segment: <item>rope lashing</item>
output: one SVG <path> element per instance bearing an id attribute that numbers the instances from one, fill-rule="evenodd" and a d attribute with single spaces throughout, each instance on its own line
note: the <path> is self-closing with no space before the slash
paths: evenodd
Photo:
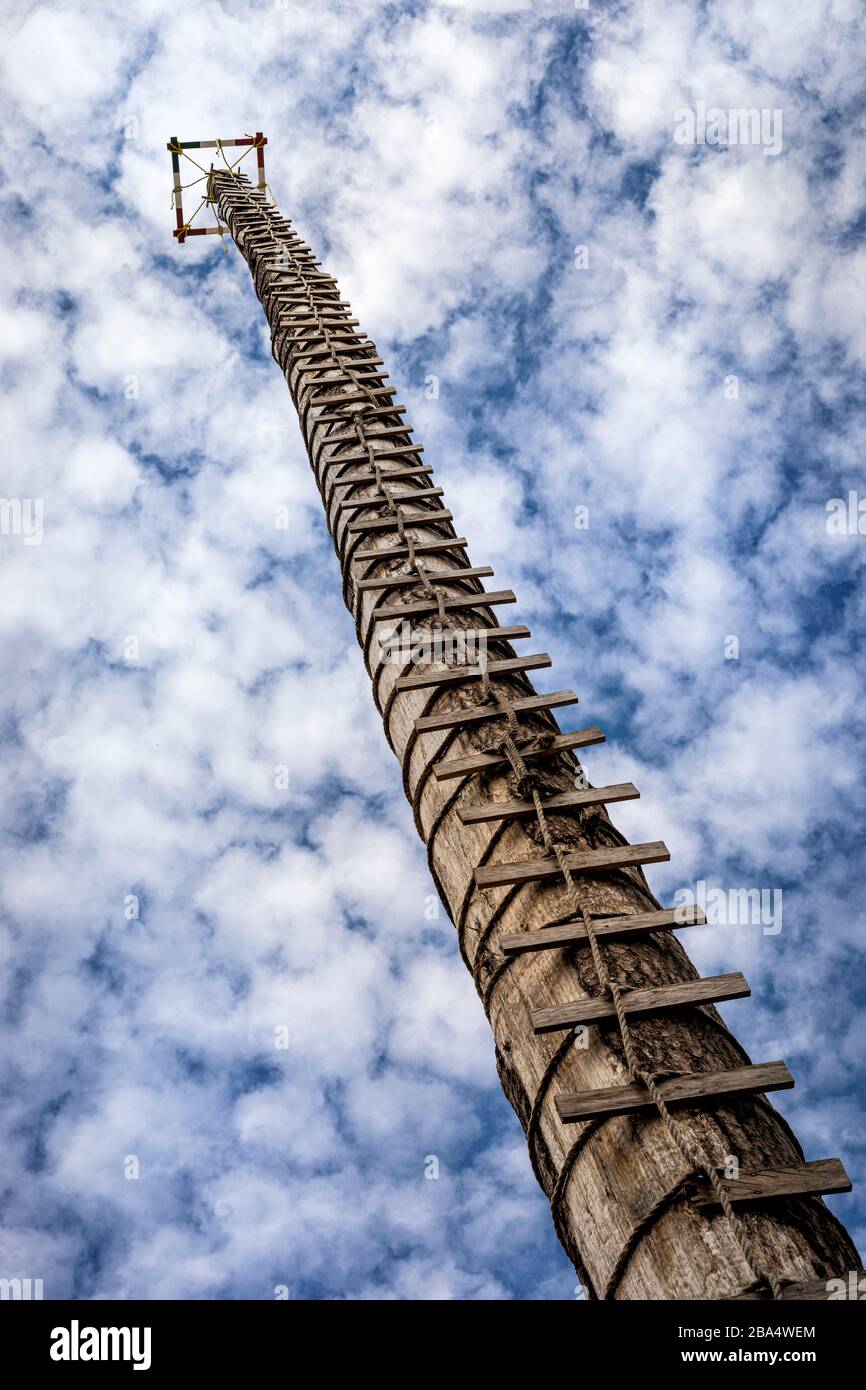
<path id="1" fill-rule="evenodd" d="M 634 1226 L 622 1248 L 615 1264 L 600 1295 L 601 1300 L 610 1300 L 620 1282 L 632 1255 L 641 1241 L 653 1228 L 665 1212 L 687 1193 L 690 1182 L 700 1170 L 691 1169 L 678 1179 L 668 1191 L 660 1195 L 649 1209 Z"/>
<path id="2" fill-rule="evenodd" d="M 424 564 L 416 559 L 414 567 L 419 579 L 425 597 L 429 598 L 435 594 L 438 601 L 438 595 L 439 591 L 435 589 L 428 572 Z"/>
<path id="3" fill-rule="evenodd" d="M 185 184 L 180 184 L 171 188 L 171 200 L 170 205 L 173 211 L 176 206 L 176 200 L 177 194 L 190 188 L 201 182 L 210 176 L 206 174 Z"/>

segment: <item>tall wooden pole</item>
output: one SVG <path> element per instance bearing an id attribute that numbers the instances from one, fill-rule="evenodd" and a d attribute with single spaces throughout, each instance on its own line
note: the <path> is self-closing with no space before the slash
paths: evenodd
<path id="1" fill-rule="evenodd" d="M 739 976 L 703 988 L 678 938 L 659 927 L 659 909 L 639 865 L 666 856 L 663 846 L 629 847 L 592 791 L 575 791 L 582 779 L 572 748 L 602 740 L 599 730 L 550 746 L 558 730 L 549 709 L 569 702 L 567 692 L 551 702 L 538 699 L 525 671 L 549 664 L 544 657 L 521 662 L 515 646 L 529 635 L 518 626 L 497 627 L 495 594 L 478 605 L 484 574 L 472 565 L 384 375 L 375 347 L 360 331 L 337 287 L 291 227 L 242 176 L 217 172 L 212 179 L 219 215 L 247 262 L 271 329 L 274 355 L 290 388 L 342 571 L 344 597 L 354 618 L 388 741 L 402 766 L 404 785 L 435 883 L 457 930 L 459 948 L 490 1018 L 502 1086 L 527 1133 L 534 1173 L 551 1201 L 556 1230 L 590 1297 L 625 1299 L 707 1299 L 768 1290 L 762 1274 L 785 1292 L 859 1268 L 855 1247 L 817 1193 L 845 1189 L 840 1167 L 806 1167 L 798 1140 L 761 1092 L 791 1082 L 782 1063 L 750 1073 L 748 1059 L 709 1001 L 747 992 Z M 486 658 L 421 651 L 400 654 L 380 636 L 404 624 L 416 640 L 455 630 L 487 638 Z M 710 1167 L 741 1174 L 724 1185 L 736 1212 L 712 1206 L 719 1193 L 688 1158 L 699 1152 Z M 674 1118 L 655 1107 L 633 1077 L 646 1074 L 665 1094 Z M 580 912 L 561 870 L 563 852 L 580 882 Z M 629 1008 L 629 1054 L 611 999 L 619 988 L 619 1009 Z M 567 937 L 566 944 L 534 949 L 545 930 Z M 531 813 L 534 791 L 547 807 L 546 827 Z M 605 801 L 631 795 L 634 789 L 606 789 Z M 673 1108 L 680 1092 L 697 1102 Z M 521 757 L 533 776 L 519 776 Z M 750 1181 L 760 1199 L 747 1202 Z"/>

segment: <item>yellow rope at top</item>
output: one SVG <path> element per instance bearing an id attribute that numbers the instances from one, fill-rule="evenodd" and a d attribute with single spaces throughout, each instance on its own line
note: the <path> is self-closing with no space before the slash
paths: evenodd
<path id="1" fill-rule="evenodd" d="M 223 171 L 214 170 L 213 165 L 207 170 L 187 153 L 178 140 L 176 144 L 169 143 L 170 152 L 186 158 L 202 171 L 202 176 L 186 184 L 182 184 L 172 188 L 171 195 L 171 208 L 175 208 L 176 193 L 200 183 L 203 179 L 207 179 L 206 195 L 195 212 L 178 230 L 179 235 L 185 235 L 198 213 L 205 204 L 213 202 L 212 189 L 214 173 Z M 264 148 L 265 140 L 252 136 L 248 136 L 252 143 L 244 148 L 242 152 L 234 162 L 229 163 L 224 151 L 222 141 L 216 137 L 216 147 L 226 167 L 225 171 L 233 175 L 235 170 L 242 160 L 254 149 Z M 218 224 L 218 230 L 226 255 L 228 251 L 223 233 Z M 267 182 L 264 187 L 271 195 L 272 205 L 276 205 L 273 193 Z"/>

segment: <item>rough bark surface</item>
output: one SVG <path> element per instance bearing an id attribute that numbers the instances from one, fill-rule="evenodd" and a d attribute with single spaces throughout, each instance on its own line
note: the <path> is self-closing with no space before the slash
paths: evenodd
<path id="1" fill-rule="evenodd" d="M 348 523 L 389 516 L 365 459 L 331 462 L 364 451 L 357 442 L 328 443 L 335 433 L 347 434 L 357 416 L 368 439 L 387 429 L 382 448 L 410 444 L 401 415 L 382 413 L 387 400 L 347 400 L 346 406 L 318 404 L 324 396 L 359 394 L 350 383 L 360 369 L 329 366 L 328 341 L 338 327 L 310 328 L 312 303 L 320 317 L 342 319 L 338 290 L 291 227 L 243 178 L 217 175 L 214 181 L 219 213 L 246 260 L 270 326 L 274 353 L 292 394 L 342 570 L 346 604 L 353 613 L 388 741 L 404 768 L 404 785 L 438 890 L 457 930 L 459 949 L 480 994 L 493 1032 L 501 1084 L 525 1129 L 530 1129 L 530 1157 L 538 1180 L 550 1199 L 558 1234 L 590 1296 L 623 1299 L 710 1299 L 734 1295 L 754 1286 L 754 1278 L 725 1216 L 700 1210 L 683 1193 L 673 1198 L 633 1241 L 636 1226 L 685 1176 L 687 1168 L 654 1113 L 565 1126 L 554 1108 L 555 1093 L 629 1083 L 617 1025 L 591 1028 L 588 1048 L 577 1047 L 563 1034 L 533 1036 L 528 1011 L 599 994 L 589 949 L 571 946 L 506 959 L 496 947 L 500 936 L 541 927 L 571 910 L 561 882 L 482 892 L 473 887 L 473 868 L 483 863 L 537 858 L 544 850 L 533 818 L 464 826 L 457 807 L 516 796 L 513 776 L 496 772 L 440 782 L 429 772 L 433 761 L 480 751 L 502 734 L 501 723 L 417 736 L 413 723 L 420 715 L 479 704 L 480 682 L 468 680 L 451 689 L 393 691 L 401 667 L 384 660 L 373 639 L 377 606 L 425 599 L 422 584 L 397 590 L 360 591 L 359 579 L 411 572 L 405 559 L 357 560 L 357 552 L 398 546 L 397 526 L 351 535 Z M 769 1270 L 792 1282 L 829 1278 L 858 1267 L 856 1251 L 843 1228 L 819 1197 L 768 1201 L 738 1209 Z M 694 1143 L 718 1166 L 735 1154 L 744 1170 L 797 1163 L 803 1151 L 783 1117 L 762 1096 L 674 1112 Z M 658 1072 L 723 1070 L 750 1060 L 711 1005 L 631 1024 L 643 1067 Z M 668 931 L 604 947 L 608 969 L 624 986 L 637 988 L 698 978 L 680 940 Z M 658 906 L 638 868 L 581 880 L 594 916 L 632 915 Z M 603 811 L 594 809 L 551 817 L 553 834 L 577 849 L 627 843 Z M 573 789 L 577 762 L 570 753 L 540 764 L 544 793 Z M 407 529 L 419 544 L 457 536 L 450 522 L 412 523 Z M 442 572 L 473 564 L 460 548 L 424 555 L 427 569 Z M 520 675 L 492 679 L 499 700 L 535 693 L 529 680 Z M 494 609 L 448 615 L 451 627 L 497 623 Z M 333 344 L 353 363 L 378 356 L 372 342 Z M 439 585 L 450 598 L 481 591 L 480 581 L 469 578 Z M 558 729 L 551 715 L 521 716 L 527 731 Z M 519 654 L 505 641 L 490 642 L 490 660 Z M 430 475 L 398 482 L 401 493 L 432 486 Z M 407 459 L 381 459 L 381 475 L 407 468 Z M 365 472 L 371 481 L 337 488 L 338 477 Z M 340 500 L 369 498 L 363 507 L 337 516 Z M 633 1247 L 615 1285 L 609 1281 L 626 1245 Z M 413 631 L 430 630 L 432 618 L 413 619 Z M 447 505 L 438 499 L 422 504 L 432 512 Z M 341 424 L 316 423 L 340 411 Z"/>

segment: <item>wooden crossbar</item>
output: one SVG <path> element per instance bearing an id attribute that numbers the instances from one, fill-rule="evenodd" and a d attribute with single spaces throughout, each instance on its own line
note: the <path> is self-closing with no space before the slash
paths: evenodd
<path id="1" fill-rule="evenodd" d="M 309 302 L 306 296 L 286 286 L 277 288 L 271 291 L 271 298 L 282 307 L 288 304 L 298 304 L 305 305 Z M 316 301 L 317 307 L 323 310 L 339 310 L 351 308 L 350 302 L 331 297 L 339 292 L 335 290 L 322 291 L 329 296 L 326 300 L 321 298 Z M 378 364 L 384 365 L 384 360 L 379 357 Z M 348 365 L 333 363 L 331 366 Z M 366 359 L 365 364 L 369 364 L 369 359 Z"/>
<path id="2" fill-rule="evenodd" d="M 428 672 L 417 675 L 397 678 L 396 687 L 397 691 L 404 691 L 453 684 L 469 679 L 481 679 L 481 668 L 477 666 L 461 666 L 442 672 Z M 519 658 L 510 658 L 489 662 L 487 668 L 489 675 L 502 675 L 520 671 L 541 669 L 551 666 L 551 659 L 548 653 L 539 653 Z"/>
<path id="3" fill-rule="evenodd" d="M 450 634 L 452 640 L 461 635 L 465 636 L 471 632 L 477 640 L 481 633 L 485 635 L 485 641 L 488 646 L 498 642 L 509 642 L 530 637 L 532 633 L 527 626 L 520 624 L 511 626 L 483 625 L 467 628 L 454 628 Z M 422 629 L 425 639 L 429 640 L 430 634 L 429 630 Z"/>
<path id="4" fill-rule="evenodd" d="M 330 362 L 312 362 L 300 368 L 300 374 L 308 379 L 319 373 L 338 371 L 342 372 L 358 370 L 357 378 L 348 378 L 344 380 L 329 377 L 315 384 L 320 386 L 329 385 L 354 385 L 356 381 L 385 380 L 389 374 L 366 370 L 383 364 L 382 358 L 370 357 L 352 361 Z"/>
<path id="5" fill-rule="evenodd" d="M 783 1060 L 714 1072 L 694 1073 L 659 1080 L 658 1088 L 666 1105 L 699 1104 L 713 1101 L 722 1096 L 745 1096 L 794 1087 L 794 1080 Z M 555 1102 L 560 1118 L 564 1123 L 572 1123 L 602 1116 L 611 1117 L 655 1108 L 655 1102 L 642 1084 L 634 1083 L 628 1085 L 595 1089 L 557 1095 Z"/>
<path id="6" fill-rule="evenodd" d="M 363 421 L 381 417 L 388 417 L 405 412 L 406 405 L 389 404 L 385 406 L 366 409 L 362 414 Z M 322 425 L 343 424 L 350 422 L 350 417 L 340 413 L 328 414 L 323 414 L 311 417 L 312 426 Z M 335 437 L 330 437 L 319 444 L 329 444 L 335 442 Z M 313 401 L 311 406 L 318 408 L 323 402 Z M 341 398 L 346 404 L 347 398 Z M 401 429 L 401 433 L 406 431 Z M 366 397 L 362 398 L 366 401 Z"/>
<path id="7" fill-rule="evenodd" d="M 316 389 L 327 387 L 336 387 L 363 388 L 364 399 L 368 399 L 368 391 L 377 396 L 388 394 L 387 390 L 374 384 L 388 379 L 388 374 L 374 371 L 366 372 L 359 371 L 351 376 L 343 378 L 326 377 L 318 382 L 305 382 L 304 385 L 311 385 Z M 307 376 L 316 369 L 312 367 L 302 367 L 298 369 L 302 376 Z M 345 393 L 340 395 L 340 400 L 346 399 Z M 333 370 L 333 368 L 326 368 L 323 370 Z M 327 401 L 332 398 L 321 398 Z"/>
<path id="8" fill-rule="evenodd" d="M 353 366 L 367 367 L 374 366 L 384 367 L 385 363 L 381 358 L 368 356 L 355 360 L 350 356 L 346 358 L 346 353 L 352 354 L 353 352 L 374 353 L 377 349 L 374 342 L 356 343 L 357 334 L 352 335 L 352 341 L 343 346 L 341 342 L 335 342 L 328 333 L 327 339 L 323 338 L 317 347 L 307 347 L 301 352 L 295 354 L 295 361 L 303 357 L 305 364 L 303 371 L 334 371 Z M 327 303 L 339 304 L 339 300 L 320 300 L 320 309 L 327 307 Z M 287 300 L 281 300 L 281 304 L 285 304 Z"/>
<path id="9" fill-rule="evenodd" d="M 308 281 L 307 277 L 301 276 L 291 267 L 287 267 L 284 261 L 278 257 L 275 261 L 264 263 L 278 281 L 287 281 L 293 285 L 301 285 L 306 287 Z M 288 250 L 294 260 L 296 251 L 309 251 L 310 247 L 298 238 L 295 243 L 290 236 L 287 240 L 284 235 L 279 244 L 281 249 Z M 336 286 L 338 282 L 326 272 L 315 276 L 318 280 L 326 279 Z M 350 307 L 348 302 L 344 302 L 346 307 Z"/>
<path id="10" fill-rule="evenodd" d="M 433 773 L 437 780 L 442 781 L 454 779 L 468 773 L 480 773 L 510 766 L 508 758 L 497 753 L 481 753 L 444 761 L 434 764 Z M 569 750 L 604 743 L 605 736 L 598 726 L 587 729 L 556 735 L 546 747 L 532 751 L 520 750 L 525 761 L 555 756 Z"/>
<path id="11" fill-rule="evenodd" d="M 472 631 L 477 634 L 482 633 L 486 634 L 486 641 L 488 646 L 498 642 L 509 642 L 531 636 L 530 630 L 522 625 L 509 626 L 485 626 L 475 629 L 454 629 L 453 637 L 460 632 Z M 419 630 L 412 630 L 408 641 L 404 645 L 411 652 L 413 646 L 419 646 L 423 643 L 429 644 L 431 635 L 429 630 L 420 630 L 420 635 L 416 635 Z M 404 644 L 401 637 L 401 649 Z"/>
<path id="12" fill-rule="evenodd" d="M 396 387 L 371 387 L 368 391 L 355 391 L 347 393 L 340 393 L 316 398 L 310 403 L 316 407 L 335 405 L 345 405 L 369 401 L 371 395 L 377 398 L 396 395 Z"/>
<path id="13" fill-rule="evenodd" d="M 345 514 L 350 511 L 374 505 L 381 505 L 388 502 L 397 503 L 418 501 L 441 496 L 443 492 L 442 487 L 423 489 L 413 489 L 401 492 L 390 492 L 386 498 L 381 494 L 374 494 L 358 498 L 349 498 L 340 502 L 337 509 L 337 516 Z"/>
<path id="14" fill-rule="evenodd" d="M 640 794 L 632 782 L 594 788 L 584 788 L 560 793 L 542 799 L 543 810 L 548 813 L 593 805 L 625 801 L 639 798 Z M 514 819 L 529 814 L 535 814 L 535 805 L 533 800 L 520 799 L 500 802 L 484 803 L 466 808 L 458 808 L 459 818 L 466 824 L 471 824 Z"/>
<path id="15" fill-rule="evenodd" d="M 741 1171 L 736 1179 L 722 1179 L 722 1186 L 731 1203 L 763 1200 L 793 1196 L 808 1196 L 846 1193 L 852 1190 L 852 1184 L 840 1159 L 835 1157 L 783 1167 L 772 1167 L 750 1171 Z M 719 1209 L 718 1197 L 707 1179 L 695 1179 L 694 1189 L 688 1194 L 698 1208 L 706 1210 Z"/>
<path id="16" fill-rule="evenodd" d="M 516 596 L 512 590 L 480 592 L 472 595 L 444 598 L 444 607 L 446 611 L 488 607 L 516 602 Z M 376 610 L 372 616 L 378 621 L 388 621 L 398 618 L 438 613 L 438 602 L 432 599 L 387 606 Z M 412 518 L 411 521 L 414 525 L 420 518 Z M 363 525 L 355 522 L 349 529 L 354 529 L 354 525 Z"/>
<path id="17" fill-rule="evenodd" d="M 382 427 L 366 437 L 372 442 L 381 438 L 412 434 L 415 428 L 410 425 L 402 424 L 397 426 Z M 357 434 L 353 431 L 345 433 L 331 435 L 326 442 L 330 444 L 348 442 L 357 442 Z M 407 446 L 406 450 L 401 449 L 396 452 L 412 451 L 421 452 L 424 446 Z M 366 453 L 362 452 L 358 454 L 359 458 L 366 457 Z M 342 459 L 354 457 L 351 455 L 343 455 Z"/>
<path id="18" fill-rule="evenodd" d="M 330 347 L 324 345 L 319 348 L 313 348 L 296 356 L 300 372 L 305 375 L 324 370 L 336 370 L 341 371 L 383 364 L 383 359 L 375 356 L 371 357 L 349 358 L 334 353 Z M 305 365 L 300 368 L 300 359 L 304 359 Z M 376 351 L 372 347 L 366 351 Z"/>
<path id="19" fill-rule="evenodd" d="M 295 358 L 305 355 L 308 345 L 317 343 L 329 345 L 336 345 L 345 344 L 348 351 L 350 347 L 357 349 L 370 348 L 375 346 L 366 334 L 351 332 L 322 334 L 305 331 L 299 335 L 289 337 L 289 346 L 295 350 L 294 354 Z"/>
<path id="20" fill-rule="evenodd" d="M 350 522 L 347 528 L 350 533 L 368 532 L 380 530 L 398 530 L 397 516 L 389 515 L 388 516 L 366 520 Z M 412 515 L 403 514 L 404 525 L 413 526 L 426 525 L 436 522 L 449 521 L 453 520 L 453 513 L 448 510 L 436 510 L 417 513 Z M 435 602 L 432 611 L 436 610 Z M 516 597 L 509 601 L 516 601 Z"/>
<path id="21" fill-rule="evenodd" d="M 244 230 L 252 228 L 256 243 L 265 244 L 265 256 L 277 252 L 276 259 L 263 261 L 273 276 L 292 285 L 320 289 L 328 285 L 338 287 L 337 279 L 321 268 L 321 263 L 312 256 L 311 248 L 294 233 L 278 227 L 279 239 L 275 246 L 273 234 L 273 224 L 266 221 L 257 227 L 255 223 L 244 222 Z M 288 253 L 289 264 L 284 253 Z"/>
<path id="22" fill-rule="evenodd" d="M 418 541 L 413 548 L 415 554 L 419 555 L 439 553 L 456 549 L 466 549 L 469 544 L 465 536 L 434 541 Z M 396 559 L 409 557 L 409 548 L 407 544 L 401 544 L 396 546 L 388 547 L 377 550 L 357 551 L 354 558 L 358 561 Z"/>
<path id="23" fill-rule="evenodd" d="M 394 461 L 416 455 L 424 451 L 424 446 L 407 446 L 373 451 L 376 462 L 385 461 Z M 357 450 L 350 453 L 341 454 L 322 461 L 321 468 L 323 472 L 329 468 L 356 462 L 370 463 L 370 457 L 366 450 Z M 348 476 L 340 478 L 337 485 L 341 485 L 348 480 Z M 351 479 L 361 481 L 363 476 L 356 474 Z M 378 434 L 370 437 L 371 443 L 378 439 Z M 422 465 L 414 465 L 416 471 L 421 472 Z M 389 473 L 387 477 L 399 477 L 398 473 Z M 432 467 L 426 465 L 425 472 L 432 472 Z M 329 439 L 326 443 L 334 442 Z"/>
<path id="24" fill-rule="evenodd" d="M 170 152 L 174 149 L 199 149 L 225 147 L 256 146 L 258 140 L 259 147 L 268 144 L 267 137 L 261 136 L 249 137 L 234 139 L 174 142 L 168 142 L 166 147 Z"/>
<path id="25" fill-rule="evenodd" d="M 292 358 L 290 367 L 299 371 L 303 371 L 302 362 L 306 360 L 316 345 L 322 345 L 343 352 L 368 350 L 375 347 L 374 343 L 365 337 L 352 332 L 342 334 L 323 336 L 305 332 L 298 336 L 290 336 L 289 343 Z"/>
<path id="26" fill-rule="evenodd" d="M 415 720 L 415 728 L 418 733 L 431 732 L 468 724 L 473 724 L 504 716 L 508 707 L 504 705 L 489 706 L 474 706 L 421 717 Z M 545 695 L 523 697 L 510 702 L 510 707 L 516 712 L 520 711 L 529 712 L 547 710 L 577 703 L 578 698 L 574 692 L 565 690 Z"/>
<path id="27" fill-rule="evenodd" d="M 634 1015 L 647 1015 L 670 1010 L 750 996 L 751 990 L 740 971 L 699 980 L 679 982 L 675 984 L 625 991 L 621 994 L 621 1001 L 625 1012 Z M 530 1014 L 534 1033 L 538 1035 L 564 1030 L 581 1024 L 590 1025 L 617 1019 L 617 1014 L 612 998 L 606 997 L 570 1002 L 563 1005 L 533 1009 Z"/>
<path id="28" fill-rule="evenodd" d="M 603 849 L 570 852 L 564 857 L 571 874 L 586 874 L 614 869 L 669 861 L 670 853 L 663 842 L 649 842 L 643 844 L 607 847 Z M 487 888 L 547 880 L 560 876 L 561 872 L 557 859 L 550 858 L 481 866 L 474 871 L 477 886 Z"/>
<path id="29" fill-rule="evenodd" d="M 294 315 L 286 314 L 280 314 L 280 320 L 289 322 L 295 328 L 342 328 L 357 327 L 361 323 L 358 319 L 336 314 L 328 318 L 321 317 L 317 318 L 297 319 Z"/>
<path id="30" fill-rule="evenodd" d="M 281 227 L 277 224 L 281 237 L 277 249 L 290 251 L 294 260 L 296 252 L 302 252 L 305 256 L 311 247 L 290 227 Z M 306 278 L 302 278 L 293 267 L 277 257 L 276 261 L 265 261 L 265 265 L 272 271 L 277 279 L 287 279 L 293 283 L 298 282 L 303 285 L 307 284 Z M 336 279 L 326 271 L 318 271 L 315 279 L 328 279 L 336 284 Z M 261 227 L 274 229 L 275 221 L 266 219 L 260 223 Z"/>
<path id="31" fill-rule="evenodd" d="M 835 1278 L 793 1283 L 782 1286 L 781 1300 L 802 1301 L 827 1301 L 833 1298 L 855 1299 L 862 1298 L 862 1294 L 858 1292 L 858 1288 L 866 1288 L 866 1273 L 862 1270 L 848 1272 Z M 751 1291 L 729 1296 L 719 1301 L 744 1301 L 770 1299 L 770 1291 Z M 839 1292 L 838 1287 L 841 1284 L 846 1292 Z"/>
<path id="32" fill-rule="evenodd" d="M 596 937 L 605 941 L 625 940 L 662 930 L 706 924 L 706 917 L 700 909 L 691 905 L 618 918 L 601 919 L 593 922 Z M 571 921 L 531 932 L 514 934 L 501 937 L 498 942 L 499 949 L 507 956 L 542 950 L 559 948 L 573 944 L 586 944 L 589 937 L 583 922 Z"/>
<path id="33" fill-rule="evenodd" d="M 351 303 L 341 299 L 337 281 L 327 275 L 317 277 L 317 283 L 312 284 L 308 276 L 297 273 L 278 258 L 271 266 L 275 284 L 269 284 L 267 291 L 270 298 L 280 303 L 291 303 L 299 305 L 306 312 L 310 311 L 310 291 L 315 290 L 313 305 L 316 309 L 335 309 L 342 314 L 351 310 Z M 292 248 L 283 242 L 283 249 L 294 259 Z"/>
<path id="34" fill-rule="evenodd" d="M 431 465 L 414 465 L 394 469 L 382 474 L 383 481 L 388 482 L 423 477 L 433 472 Z M 357 485 L 371 484 L 376 481 L 375 474 L 361 472 L 342 475 L 333 482 L 335 488 Z M 377 463 L 380 456 L 376 455 Z M 493 573 L 492 568 L 489 573 Z"/>
<path id="35" fill-rule="evenodd" d="M 308 279 L 300 275 L 299 268 L 307 269 L 312 251 L 310 247 L 291 226 L 283 227 L 264 216 L 254 216 L 250 218 L 241 213 L 240 218 L 244 229 L 252 229 L 257 239 L 266 238 L 269 253 L 277 252 L 276 260 L 265 260 L 265 264 L 278 277 L 307 285 Z M 308 280 L 328 280 L 337 285 L 337 280 L 327 272 L 317 269 Z M 287 265 L 284 255 L 285 250 L 291 254 L 292 264 Z M 278 242 L 274 242 L 273 233 L 275 225 L 280 234 Z"/>
<path id="36" fill-rule="evenodd" d="M 361 591 L 371 591 L 417 585 L 421 582 L 419 574 L 400 574 L 398 575 L 383 576 L 357 581 L 356 588 Z M 482 566 L 478 567 L 467 567 L 444 571 L 426 571 L 430 580 L 439 583 L 475 578 L 491 577 L 494 572 L 491 566 Z"/>
<path id="37" fill-rule="evenodd" d="M 180 229 L 174 229 L 173 234 L 181 244 L 186 237 L 216 234 L 224 235 L 229 232 L 229 227 L 221 225 L 202 227 L 187 227 L 185 231 L 181 234 Z"/>
<path id="38" fill-rule="evenodd" d="M 313 320 L 302 323 L 296 319 L 295 315 L 278 310 L 275 316 L 279 321 L 276 332 L 288 332 L 293 329 L 297 332 L 289 339 L 291 345 L 303 342 L 313 342 L 340 349 L 342 342 L 355 347 L 373 350 L 376 345 L 364 330 L 347 324 L 346 320 L 341 318 L 338 326 Z"/>
<path id="39" fill-rule="evenodd" d="M 477 635 L 483 632 L 488 645 L 495 642 L 510 641 L 531 637 L 531 630 L 526 625 L 502 626 L 494 626 L 483 626 L 471 630 Z"/>

